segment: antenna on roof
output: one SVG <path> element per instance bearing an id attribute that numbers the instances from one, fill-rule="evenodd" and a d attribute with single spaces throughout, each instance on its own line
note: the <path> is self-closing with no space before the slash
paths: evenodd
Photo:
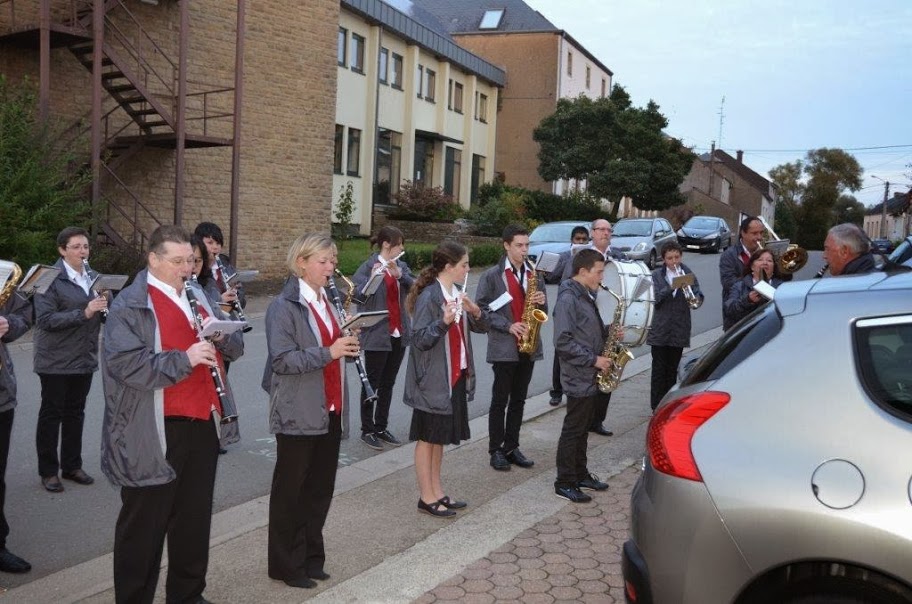
<path id="1" fill-rule="evenodd" d="M 722 136 L 724 120 L 725 116 L 724 111 L 725 96 L 723 95 L 721 100 L 720 107 L 718 114 L 719 116 L 719 133 L 718 140 L 719 144 L 717 148 L 722 149 Z"/>

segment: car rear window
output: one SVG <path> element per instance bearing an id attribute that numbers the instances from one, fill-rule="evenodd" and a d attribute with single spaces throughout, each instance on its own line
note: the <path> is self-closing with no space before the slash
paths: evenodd
<path id="1" fill-rule="evenodd" d="M 912 315 L 857 320 L 855 326 L 854 335 L 857 363 L 860 377 L 867 392 L 872 399 L 883 408 L 907 421 L 912 420 Z"/>
<path id="2" fill-rule="evenodd" d="M 719 379 L 771 340 L 781 330 L 782 320 L 774 304 L 768 303 L 754 311 L 725 334 L 701 357 L 681 382 L 682 387 L 701 382 Z"/>

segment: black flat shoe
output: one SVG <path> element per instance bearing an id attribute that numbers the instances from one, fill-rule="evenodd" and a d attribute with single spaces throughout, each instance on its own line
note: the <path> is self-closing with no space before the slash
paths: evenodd
<path id="1" fill-rule="evenodd" d="M 511 469 L 511 465 L 504 453 L 500 449 L 491 454 L 490 464 L 496 471 L 508 471 Z"/>
<path id="2" fill-rule="evenodd" d="M 437 501 L 448 509 L 462 509 L 469 505 L 465 502 L 454 500 L 447 496 L 445 496 Z"/>
<path id="3" fill-rule="evenodd" d="M 83 470 L 81 468 L 71 472 L 63 472 L 60 476 L 64 479 L 72 481 L 82 485 L 90 485 L 94 483 L 94 478 L 89 475 Z"/>
<path id="4" fill-rule="evenodd" d="M 4 548 L 0 548 L 0 571 L 10 573 L 23 573 L 31 571 L 31 566 L 28 562 Z"/>
<path id="5" fill-rule="evenodd" d="M 44 477 L 41 478 L 42 485 L 46 490 L 50 492 L 55 493 L 63 492 L 65 489 L 59 478 L 55 474 L 54 476 Z"/>
<path id="6" fill-rule="evenodd" d="M 309 578 L 322 581 L 330 579 L 330 575 L 321 569 L 317 571 L 313 571 L 308 573 Z"/>
<path id="7" fill-rule="evenodd" d="M 519 449 L 515 449 L 506 455 L 506 459 L 512 464 L 524 468 L 529 468 L 534 466 L 534 461 L 527 458 L 523 455 Z"/>
<path id="8" fill-rule="evenodd" d="M 596 426 L 591 427 L 589 431 L 600 435 L 608 437 L 613 436 L 613 432 L 604 427 L 601 423 Z"/>
<path id="9" fill-rule="evenodd" d="M 418 510 L 420 511 L 436 517 L 447 518 L 456 516 L 456 512 L 449 509 L 442 503 L 439 501 L 435 501 L 434 503 L 428 504 L 419 499 L 418 504 Z"/>
<path id="10" fill-rule="evenodd" d="M 308 589 L 316 587 L 317 583 L 313 580 L 309 578 L 306 577 L 302 578 L 284 580 L 285 584 L 291 587 L 301 588 Z"/>

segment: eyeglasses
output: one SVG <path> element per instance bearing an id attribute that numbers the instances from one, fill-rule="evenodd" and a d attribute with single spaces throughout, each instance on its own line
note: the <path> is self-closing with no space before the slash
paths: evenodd
<path id="1" fill-rule="evenodd" d="M 155 253 L 159 258 L 170 263 L 175 267 L 179 267 L 185 264 L 191 265 L 191 266 L 195 264 L 196 260 L 194 257 L 178 258 L 180 257 L 170 258 L 166 258 L 161 254 Z"/>
<path id="2" fill-rule="evenodd" d="M 598 231 L 604 231 L 613 232 L 613 229 L 612 229 L 608 227 L 596 227 L 591 230 Z"/>
<path id="3" fill-rule="evenodd" d="M 72 250 L 89 250 L 91 245 L 87 244 L 72 244 L 66 246 L 65 249 Z"/>

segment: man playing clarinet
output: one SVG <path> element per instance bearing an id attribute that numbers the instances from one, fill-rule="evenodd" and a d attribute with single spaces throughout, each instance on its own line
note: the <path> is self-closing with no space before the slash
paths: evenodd
<path id="1" fill-rule="evenodd" d="M 146 269 L 113 301 L 105 327 L 103 347 L 103 378 L 105 402 L 102 436 L 102 471 L 112 483 L 121 487 L 122 508 L 116 524 L 114 548 L 114 581 L 116 602 L 153 602 L 161 561 L 163 541 L 167 535 L 169 560 L 166 601 L 202 603 L 207 568 L 212 502 L 220 435 L 237 440 L 237 423 L 221 424 L 221 416 L 232 403 L 219 396 L 211 368 L 221 366 L 221 358 L 235 359 L 244 352 L 240 332 L 208 341 L 199 339 L 184 282 L 191 274 L 194 256 L 188 233 L 178 226 L 161 226 L 152 233 Z M 224 316 L 210 305 L 204 291 L 192 285 L 203 321 Z"/>

